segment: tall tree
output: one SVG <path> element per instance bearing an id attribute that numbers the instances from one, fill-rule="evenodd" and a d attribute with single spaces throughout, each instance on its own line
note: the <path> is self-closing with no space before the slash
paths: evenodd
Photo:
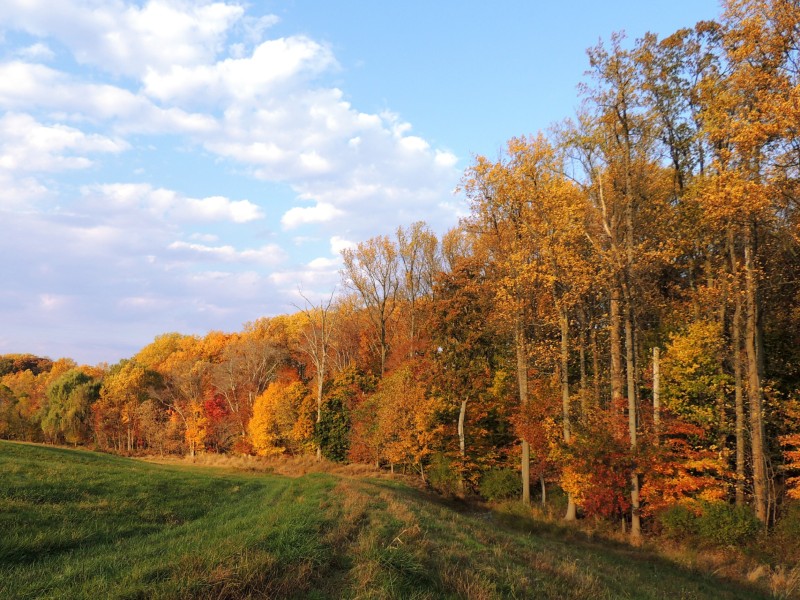
<path id="1" fill-rule="evenodd" d="M 398 271 L 398 253 L 396 247 L 387 236 L 379 236 L 358 244 L 353 248 L 345 248 L 342 253 L 344 264 L 343 274 L 345 285 L 357 292 L 362 299 L 377 339 L 379 358 L 379 371 L 382 376 L 385 372 L 390 347 L 389 334 L 389 321 L 397 306 L 397 297 L 400 283 Z"/>
<path id="2" fill-rule="evenodd" d="M 333 336 L 336 324 L 335 320 L 337 313 L 332 310 L 333 294 L 332 292 L 327 301 L 322 301 L 317 305 L 313 305 L 304 295 L 305 307 L 301 310 L 306 324 L 301 330 L 300 348 L 307 355 L 313 366 L 316 385 L 316 425 L 318 429 L 322 421 L 323 391 L 327 372 Z M 320 459 L 322 455 L 322 446 L 317 445 L 317 458 Z"/>

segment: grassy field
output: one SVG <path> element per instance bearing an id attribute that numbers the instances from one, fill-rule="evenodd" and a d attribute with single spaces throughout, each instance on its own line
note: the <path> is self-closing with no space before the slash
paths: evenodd
<path id="1" fill-rule="evenodd" d="M 315 474 L 297 478 L 214 469 L 159 465 L 87 452 L 0 442 L 0 598 L 500 598 L 727 598 L 758 599 L 769 595 L 687 569 L 639 549 L 585 536 L 573 530 L 526 519 L 459 506 L 394 481 Z"/>

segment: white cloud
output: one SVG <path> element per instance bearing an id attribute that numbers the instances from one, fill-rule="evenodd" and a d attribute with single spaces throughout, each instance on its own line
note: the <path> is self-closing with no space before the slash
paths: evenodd
<path id="1" fill-rule="evenodd" d="M 14 208 L 20 210 L 30 210 L 34 203 L 47 197 L 49 193 L 48 189 L 34 177 L 26 176 L 22 176 L 18 173 L 12 173 L 6 172 L 0 169 L 0 209 L 4 208 L 8 210 Z"/>
<path id="2" fill-rule="evenodd" d="M 0 118 L 0 169 L 18 172 L 53 171 L 86 168 L 93 162 L 81 154 L 106 153 L 116 154 L 128 149 L 128 145 L 124 140 L 111 138 L 96 134 L 87 134 L 75 128 L 60 124 L 48 125 L 41 124 L 28 114 L 16 113 L 7 113 Z"/>
<path id="3" fill-rule="evenodd" d="M 278 265 L 286 260 L 286 253 L 278 246 L 273 244 L 267 245 L 257 249 L 237 250 L 231 245 L 215 246 L 177 241 L 170 244 L 168 248 L 173 251 L 181 258 L 192 260 L 209 260 L 227 263 L 259 263 L 269 265 Z"/>
<path id="4" fill-rule="evenodd" d="M 162 220 L 167 219 L 183 222 L 202 222 L 229 221 L 235 223 L 245 223 L 262 219 L 264 214 L 261 208 L 248 200 L 233 200 L 220 196 L 213 196 L 200 199 L 187 197 L 175 191 L 162 188 L 155 188 L 148 184 L 116 183 L 118 184 L 104 184 L 84 187 L 82 191 L 84 197 L 93 207 L 102 207 L 104 211 L 127 213 L 142 211 Z"/>
<path id="5" fill-rule="evenodd" d="M 110 120 L 120 132 L 153 133 L 181 132 L 191 134 L 200 134 L 212 132 L 218 127 L 213 116 L 189 112 L 173 107 L 164 108 L 156 106 L 152 101 L 123 88 L 110 84 L 81 82 L 72 76 L 43 65 L 17 61 L 0 63 L 0 107 L 9 110 L 31 110 L 42 109 L 68 115 L 72 120 L 99 123 Z"/>
<path id="6" fill-rule="evenodd" d="M 55 54 L 51 48 L 47 44 L 41 43 L 36 43 L 19 50 L 15 54 L 21 58 L 32 61 L 48 61 L 55 58 Z"/>
<path id="7" fill-rule="evenodd" d="M 136 77 L 143 75 L 146 69 L 155 67 L 166 70 L 173 65 L 191 65 L 209 61 L 220 51 L 229 28 L 243 16 L 244 8 L 238 4 L 201 2 L 191 3 L 180 0 L 150 0 L 142 6 L 124 3 L 120 0 L 100 2 L 90 0 L 69 2 L 45 0 L 5 0 L 0 7 L 0 23 L 40 36 L 51 36 L 66 45 L 80 63 L 93 65 L 114 74 Z"/>
<path id="8" fill-rule="evenodd" d="M 345 239 L 339 236 L 332 236 L 330 239 L 330 243 L 331 253 L 337 255 L 341 254 L 344 249 L 354 248 L 357 244 L 355 242 Z"/>
<path id="9" fill-rule="evenodd" d="M 166 70 L 150 67 L 143 78 L 145 93 L 159 100 L 193 104 L 224 100 L 248 103 L 261 101 L 277 94 L 276 87 L 298 77 L 319 73 L 335 65 L 336 61 L 326 47 L 305 37 L 299 36 L 265 41 L 257 46 L 250 57 L 230 58 L 211 64 L 197 64 L 191 65 L 175 64 Z"/>
<path id="10" fill-rule="evenodd" d="M 325 270 L 336 269 L 340 268 L 342 263 L 340 258 L 319 257 L 314 259 L 308 263 L 308 267 L 314 270 Z"/>
<path id="11" fill-rule="evenodd" d="M 284 214 L 281 220 L 282 225 L 288 229 L 292 229 L 304 224 L 313 223 L 320 223 L 330 221 L 335 218 L 344 214 L 342 210 L 338 209 L 331 204 L 325 203 L 319 203 L 315 206 L 311 207 L 293 207 Z"/>

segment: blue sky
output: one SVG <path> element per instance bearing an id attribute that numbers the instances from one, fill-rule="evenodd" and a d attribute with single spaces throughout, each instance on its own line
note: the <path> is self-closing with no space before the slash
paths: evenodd
<path id="1" fill-rule="evenodd" d="M 0 250 L 3 257 L 0 291 L 0 353 L 28 352 L 93 364 L 130 356 L 161 332 L 203 333 L 215 329 L 234 331 L 257 317 L 293 311 L 300 287 L 310 298 L 327 296 L 338 283 L 342 247 L 423 219 L 439 233 L 454 225 L 466 206 L 452 191 L 475 154 L 496 155 L 510 136 L 533 133 L 573 114 L 579 103 L 575 90 L 587 66 L 585 49 L 621 29 L 632 39 L 650 30 L 664 35 L 719 14 L 717 0 L 629 1 L 374 2 L 306 0 L 260 2 L 161 0 L 130 2 L 119 0 L 5 0 L 0 7 Z"/>

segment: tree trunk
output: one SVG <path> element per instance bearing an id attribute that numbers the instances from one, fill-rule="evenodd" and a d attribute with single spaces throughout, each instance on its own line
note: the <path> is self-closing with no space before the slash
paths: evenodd
<path id="1" fill-rule="evenodd" d="M 601 402 L 601 390 L 600 367 L 599 347 L 598 346 L 597 333 L 596 329 L 592 328 L 590 337 L 591 337 L 592 362 L 593 376 L 593 390 L 595 407 L 599 407 Z"/>
<path id="2" fill-rule="evenodd" d="M 564 443 L 569 444 L 571 436 L 569 380 L 568 373 L 569 351 L 568 337 L 569 331 L 569 321 L 566 309 L 563 306 L 559 308 L 559 319 L 561 334 L 561 363 L 560 365 L 561 377 L 562 411 Z M 568 521 L 572 521 L 576 519 L 576 508 L 573 495 L 568 492 L 568 501 L 564 519 Z"/>
<path id="3" fill-rule="evenodd" d="M 659 442 L 661 419 L 660 381 L 660 350 L 657 346 L 653 348 L 653 424 L 656 443 Z"/>
<path id="4" fill-rule="evenodd" d="M 733 229 L 729 226 L 727 231 L 730 273 L 733 280 L 734 310 L 731 326 L 731 359 L 734 381 L 735 427 L 736 451 L 736 470 L 735 501 L 737 506 L 743 506 L 745 502 L 745 486 L 746 476 L 745 472 L 746 460 L 745 415 L 742 364 L 742 317 L 743 307 L 739 284 L 738 267 L 734 243 Z"/>
<path id="5" fill-rule="evenodd" d="M 464 399 L 461 403 L 458 421 L 458 426 L 459 446 L 462 463 L 462 469 L 459 469 L 458 486 L 460 493 L 465 494 L 465 484 L 463 474 L 463 465 L 465 464 L 466 456 L 465 431 L 465 416 L 468 399 Z"/>
<path id="6" fill-rule="evenodd" d="M 544 475 L 543 473 L 539 476 L 541 491 L 541 496 L 542 510 L 546 509 L 546 498 L 547 496 L 546 491 L 546 487 Z"/>
<path id="7" fill-rule="evenodd" d="M 745 485 L 746 477 L 745 473 L 746 451 L 745 428 L 745 415 L 742 366 L 741 337 L 742 302 L 739 294 L 737 294 L 735 310 L 733 319 L 731 347 L 734 376 L 735 418 L 736 458 L 736 506 L 742 506 L 745 502 Z"/>
<path id="8" fill-rule="evenodd" d="M 633 313 L 630 289 L 626 288 L 626 306 L 624 322 L 626 349 L 626 360 L 628 419 L 630 443 L 631 450 L 635 452 L 637 445 L 637 403 L 635 379 L 634 337 L 633 324 Z M 640 489 L 640 479 L 638 468 L 635 464 L 631 477 L 631 536 L 635 541 L 641 538 L 640 501 L 639 495 Z"/>
<path id="9" fill-rule="evenodd" d="M 517 374 L 520 402 L 521 406 L 526 406 L 528 402 L 528 361 L 526 344 L 520 315 L 518 315 L 516 324 L 515 339 L 517 367 Z M 530 449 L 528 441 L 523 439 L 521 442 L 521 464 L 522 490 L 522 502 L 528 506 L 530 503 Z"/>
<path id="10" fill-rule="evenodd" d="M 588 404 L 589 400 L 588 395 L 586 355 L 587 337 L 586 332 L 587 322 L 585 309 L 582 307 L 579 313 L 580 317 L 579 348 L 579 375 L 580 373 L 579 388 L 581 413 L 581 417 L 585 417 L 588 412 Z"/>
<path id="11" fill-rule="evenodd" d="M 745 349 L 747 360 L 747 381 L 750 412 L 750 430 L 753 466 L 753 480 L 755 512 L 758 519 L 766 524 L 767 519 L 767 485 L 765 453 L 761 382 L 757 349 L 758 340 L 757 325 L 757 283 L 753 256 L 754 234 L 752 224 L 747 224 L 744 249 L 745 259 L 745 293 L 746 299 L 745 322 Z"/>
<path id="12" fill-rule="evenodd" d="M 620 300 L 620 290 L 615 284 L 611 291 L 610 304 L 610 317 L 609 321 L 611 368 L 611 411 L 622 411 L 623 395 L 622 368 L 622 342 L 620 333 L 621 327 Z"/>

